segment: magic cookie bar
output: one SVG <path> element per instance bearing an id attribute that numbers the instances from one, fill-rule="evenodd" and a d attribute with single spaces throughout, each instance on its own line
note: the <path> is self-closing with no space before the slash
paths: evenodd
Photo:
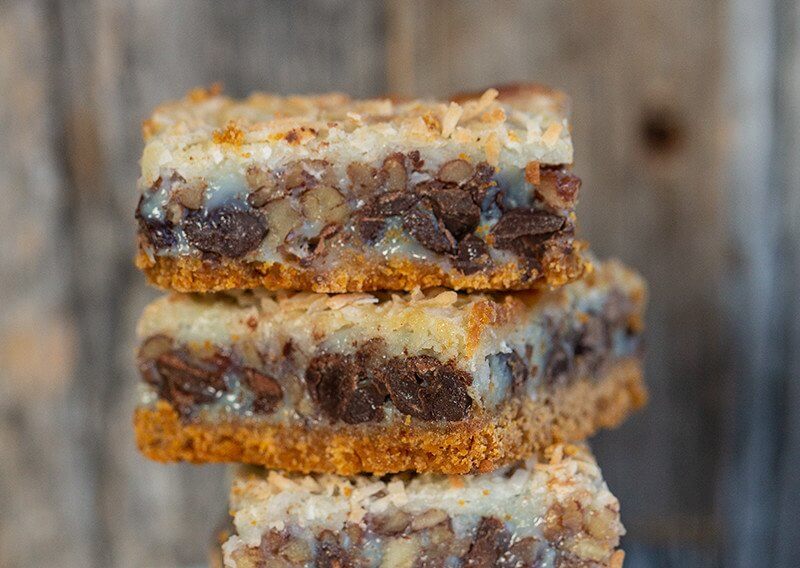
<path id="1" fill-rule="evenodd" d="M 508 290 L 558 286 L 581 275 L 582 262 L 573 240 L 579 179 L 571 172 L 572 150 L 564 94 L 532 85 L 493 89 L 449 103 L 432 101 L 353 100 L 338 94 L 304 97 L 281 97 L 259 93 L 239 102 L 212 92 L 198 91 L 181 101 L 160 107 L 144 125 L 145 146 L 139 187 L 141 195 L 136 214 L 139 228 L 138 266 L 159 286 L 183 292 L 257 288 L 333 292 L 413 289 L 440 286 L 468 290 Z"/>
<path id="2" fill-rule="evenodd" d="M 489 295 L 437 290 L 404 294 L 342 294 L 244 292 L 201 296 L 171 295 L 156 301 L 147 308 L 139 325 L 142 398 L 134 418 L 139 446 L 146 455 L 156 460 L 235 461 L 288 470 L 342 473 L 416 471 L 463 473 L 488 470 L 517 459 L 555 441 L 581 439 L 601 427 L 614 426 L 645 400 L 639 360 L 644 289 L 640 277 L 615 262 L 602 264 L 581 279 L 554 291 Z"/>
<path id="3" fill-rule="evenodd" d="M 455 477 L 430 474 L 416 475 L 401 474 L 380 478 L 367 476 L 295 475 L 244 468 L 234 481 L 230 498 L 236 533 L 222 546 L 226 568 L 254 568 L 264 566 L 288 568 L 303 567 L 482 568 L 503 567 L 536 568 L 621 568 L 625 553 L 617 549 L 624 530 L 619 517 L 619 502 L 609 491 L 591 454 L 584 447 L 558 445 L 548 448 L 542 457 L 485 474 Z"/>

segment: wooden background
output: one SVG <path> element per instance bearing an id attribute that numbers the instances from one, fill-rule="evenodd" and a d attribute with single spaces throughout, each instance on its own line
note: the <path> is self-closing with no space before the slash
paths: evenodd
<path id="1" fill-rule="evenodd" d="M 539 79 L 573 94 L 578 173 L 584 178 L 581 227 L 600 255 L 616 255 L 642 270 L 651 283 L 648 376 L 653 395 L 650 407 L 617 431 L 601 435 L 594 444 L 611 487 L 622 500 L 630 567 L 800 566 L 800 75 L 800 6 L 791 0 L 389 1 L 0 0 L 0 456 L 0 567 L 165 567 L 203 564 L 208 536 L 226 508 L 223 467 L 164 466 L 145 461 L 134 450 L 130 420 L 136 378 L 132 362 L 134 321 L 154 293 L 132 266 L 140 122 L 159 101 L 180 96 L 191 87 L 221 81 L 236 96 L 254 89 L 299 92 L 339 89 L 361 96 L 384 93 L 441 95 L 503 81 Z"/>

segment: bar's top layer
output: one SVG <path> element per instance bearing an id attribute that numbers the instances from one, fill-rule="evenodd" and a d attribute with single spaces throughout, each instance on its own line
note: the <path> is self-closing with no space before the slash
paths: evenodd
<path id="1" fill-rule="evenodd" d="M 377 162 L 393 152 L 419 151 L 424 160 L 437 164 L 461 155 L 475 162 L 485 161 L 497 167 L 511 166 L 521 168 L 533 161 L 542 164 L 570 164 L 574 160 L 567 116 L 568 99 L 564 94 L 539 85 L 530 84 L 491 88 L 479 94 L 459 96 L 457 102 L 426 100 L 395 102 L 389 99 L 354 100 L 343 94 L 333 93 L 314 96 L 281 96 L 258 92 L 243 100 L 235 100 L 220 94 L 218 89 L 192 91 L 182 100 L 161 105 L 143 125 L 145 145 L 142 161 L 142 185 L 151 186 L 163 170 L 179 170 L 183 177 L 220 177 L 255 164 L 273 169 L 295 160 L 321 159 L 334 163 Z"/>
<path id="2" fill-rule="evenodd" d="M 361 475 L 350 477 L 330 475 L 297 475 L 245 467 L 238 472 L 231 489 L 231 510 L 239 537 L 249 546 L 258 546 L 263 533 L 272 529 L 281 530 L 291 525 L 317 530 L 340 531 L 347 522 L 361 523 L 367 517 L 390 513 L 394 508 L 415 516 L 435 508 L 453 518 L 497 517 L 513 525 L 517 537 L 539 536 L 548 511 L 560 502 L 577 501 L 581 510 L 601 510 L 608 507 L 614 514 L 619 512 L 619 502 L 610 492 L 592 455 L 586 447 L 574 445 L 556 445 L 545 450 L 543 457 L 533 458 L 524 463 L 499 469 L 491 473 L 461 476 L 447 476 L 432 474 L 401 474 L 386 478 Z M 619 534 L 625 532 L 617 520 Z"/>
<path id="3" fill-rule="evenodd" d="M 639 275 L 613 260 L 594 265 L 582 279 L 553 291 L 504 294 L 470 294 L 438 289 L 398 294 L 357 293 L 351 294 L 327 294 L 254 291 L 200 296 L 174 294 L 160 298 L 147 307 L 139 323 L 138 334 L 142 339 L 159 334 L 166 334 L 185 342 L 226 344 L 234 337 L 267 337 L 277 329 L 303 329 L 312 337 L 334 336 L 336 331 L 357 328 L 370 337 L 390 337 L 410 351 L 432 350 L 444 358 L 471 357 L 487 333 L 498 340 L 520 326 L 525 326 L 538 313 L 592 302 L 616 289 L 640 304 L 644 302 L 644 285 Z"/>

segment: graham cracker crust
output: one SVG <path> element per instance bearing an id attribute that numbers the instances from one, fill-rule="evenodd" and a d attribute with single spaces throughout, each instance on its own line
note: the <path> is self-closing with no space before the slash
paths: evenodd
<path id="1" fill-rule="evenodd" d="M 150 283 L 162 288 L 182 292 L 208 292 L 235 289 L 301 290 L 322 293 L 336 293 L 387 290 L 409 291 L 415 288 L 444 287 L 457 290 L 494 291 L 558 287 L 580 277 L 585 270 L 585 262 L 580 253 L 582 247 L 577 244 L 568 254 L 558 248 L 549 251 L 542 262 L 541 272 L 527 270 L 516 263 L 503 264 L 493 270 L 466 275 L 454 271 L 445 271 L 429 262 L 402 260 L 383 260 L 379 263 L 369 262 L 360 255 L 337 264 L 337 268 L 318 272 L 311 269 L 300 269 L 281 263 L 224 259 L 211 261 L 193 257 L 179 257 L 149 256 L 141 249 L 136 258 L 136 264 L 146 275 Z"/>
<path id="2" fill-rule="evenodd" d="M 311 428 L 270 424 L 248 419 L 182 422 L 175 408 L 165 401 L 158 401 L 154 408 L 139 407 L 135 412 L 134 425 L 138 447 L 146 456 L 156 461 L 221 462 L 238 462 L 303 473 L 318 472 L 348 475 L 365 472 L 380 474 L 407 471 L 459 474 L 490 471 L 507 463 L 526 458 L 553 443 L 582 440 L 599 429 L 616 427 L 634 410 L 644 405 L 647 398 L 640 359 L 630 358 L 611 365 L 594 381 L 582 380 L 538 400 L 511 401 L 494 417 L 485 416 L 455 423 L 422 423 L 414 421 L 386 426 L 371 424 L 324 426 Z"/>

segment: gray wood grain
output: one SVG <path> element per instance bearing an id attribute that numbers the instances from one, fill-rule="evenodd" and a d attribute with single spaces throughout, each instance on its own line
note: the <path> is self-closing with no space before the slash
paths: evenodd
<path id="1" fill-rule="evenodd" d="M 209 535 L 225 512 L 224 468 L 164 465 L 147 462 L 135 451 L 130 423 L 137 377 L 132 363 L 134 323 L 144 304 L 156 295 L 133 268 L 135 184 L 141 147 L 139 124 L 157 103 L 219 80 L 236 96 L 257 89 L 287 92 L 341 90 L 356 94 L 442 95 L 499 82 L 539 79 L 573 94 L 577 171 L 585 181 L 579 227 L 601 256 L 618 256 L 640 269 L 651 283 L 648 375 L 652 405 L 620 429 L 600 435 L 594 444 L 611 487 L 622 499 L 629 566 L 798 566 L 800 545 L 800 227 L 800 18 L 797 0 L 632 1 L 326 0 L 231 1 L 195 0 L 0 0 L 0 236 L 0 378 L 0 567 L 173 566 L 204 563 Z"/>

